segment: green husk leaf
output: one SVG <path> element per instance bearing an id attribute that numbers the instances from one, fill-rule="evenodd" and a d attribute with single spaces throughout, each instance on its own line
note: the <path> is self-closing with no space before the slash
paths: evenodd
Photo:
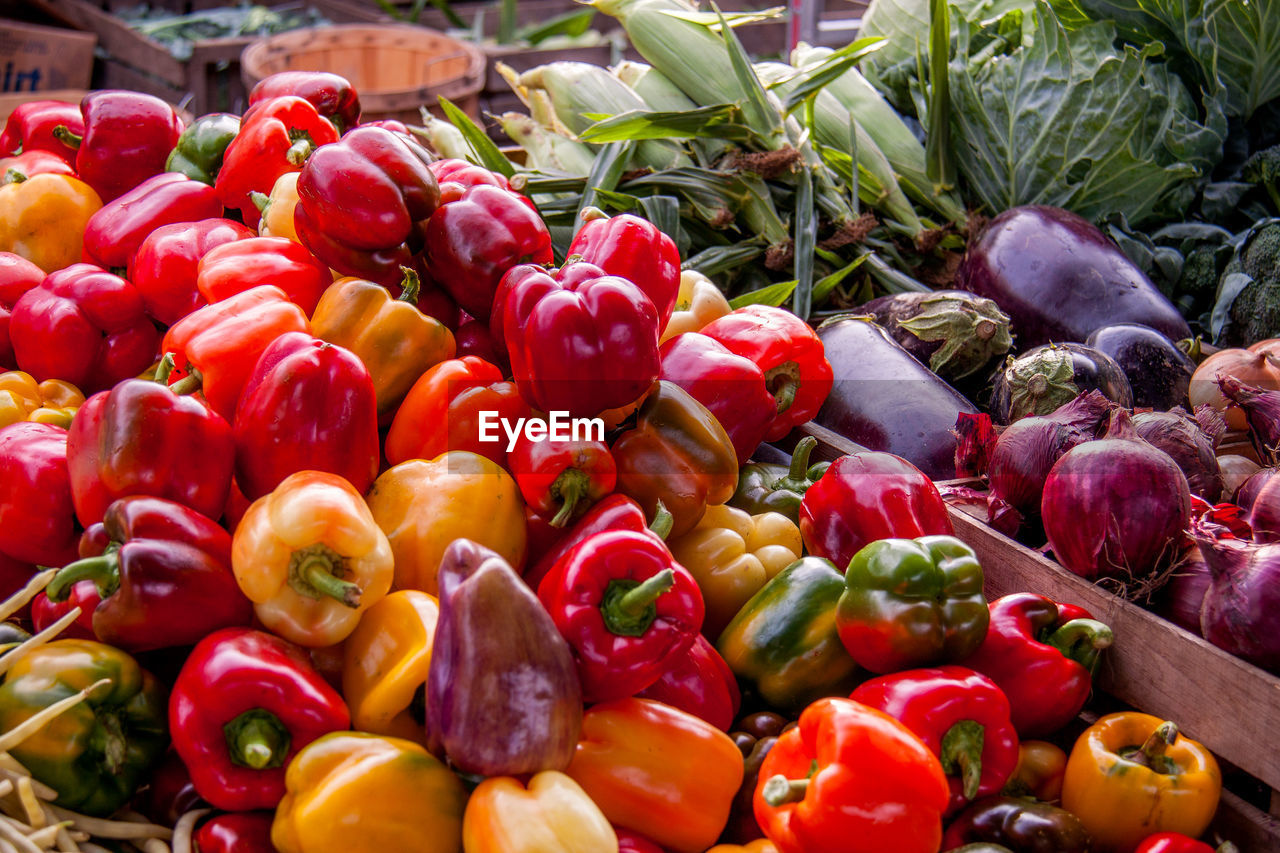
<path id="1" fill-rule="evenodd" d="M 869 255 L 864 254 L 840 269 L 824 277 L 814 284 L 812 296 L 814 304 L 820 303 L 828 297 L 849 275 L 862 266 Z"/>
<path id="2" fill-rule="evenodd" d="M 780 282 L 757 290 L 742 294 L 729 301 L 730 307 L 734 309 L 756 304 L 777 307 L 781 306 L 797 289 L 798 283 L 795 279 L 787 282 Z"/>
<path id="3" fill-rule="evenodd" d="M 600 151 L 589 175 L 577 209 L 578 223 L 575 227 L 575 233 L 582 226 L 581 214 L 584 209 L 595 205 L 595 196 L 599 190 L 611 191 L 616 188 L 621 177 L 628 167 L 631 157 L 634 152 L 635 144 L 631 142 L 615 142 L 605 145 Z"/>
<path id="4" fill-rule="evenodd" d="M 866 57 L 883 47 L 885 40 L 881 37 L 866 37 L 858 39 L 832 54 L 819 65 L 800 71 L 793 79 L 794 85 L 788 93 L 783 103 L 785 113 L 790 114 L 806 100 L 814 96 L 847 73 Z"/>
<path id="5" fill-rule="evenodd" d="M 694 270 L 710 276 L 725 272 L 754 261 L 764 254 L 764 248 L 758 244 L 740 243 L 727 246 L 713 246 L 703 250 L 682 262 L 682 269 Z M 787 294 L 783 296 L 782 300 L 786 299 Z"/>
<path id="6" fill-rule="evenodd" d="M 794 267 L 797 281 L 792 306 L 793 313 L 803 319 L 807 319 L 812 309 L 813 297 L 814 250 L 816 243 L 818 217 L 814 205 L 812 171 L 807 167 L 802 170 L 797 184 L 794 241 Z"/>
<path id="7" fill-rule="evenodd" d="M 713 1 L 712 6 L 721 24 L 723 40 L 729 56 L 735 77 L 739 85 L 747 94 L 746 103 L 742 106 L 748 125 L 764 136 L 781 134 L 782 118 L 769 102 L 762 84 L 752 67 L 751 60 L 741 42 L 731 28 L 727 24 L 727 20 Z"/>
<path id="8" fill-rule="evenodd" d="M 544 23 L 517 29 L 516 39 L 536 46 L 541 42 L 553 36 L 579 37 L 587 32 L 596 13 L 593 8 L 584 8 L 570 11 L 555 17 Z"/>
<path id="9" fill-rule="evenodd" d="M 693 138 L 706 138 L 730 140 L 763 147 L 764 141 L 752 128 L 742 123 L 743 115 L 740 108 L 733 104 L 723 104 L 676 112 L 663 112 L 632 110 L 612 116 L 588 113 L 583 117 L 596 122 L 579 134 L 579 138 L 588 142 L 599 143 L 632 140 Z"/>
<path id="10" fill-rule="evenodd" d="M 761 22 L 778 18 L 786 12 L 786 7 L 778 6 L 762 10 L 750 12 L 733 12 L 720 15 L 714 12 L 708 12 L 677 10 L 664 10 L 664 14 L 677 19 L 705 26 L 713 32 L 719 33 L 723 22 L 727 22 L 729 27 L 737 27 L 746 24 Z"/>
<path id="11" fill-rule="evenodd" d="M 947 193 L 955 187 L 956 169 L 951 142 L 951 103 L 949 83 L 950 19 L 946 0 L 930 0 L 929 97 L 928 123 L 929 129 L 926 146 L 927 175 L 936 194 Z"/>
<path id="12" fill-rule="evenodd" d="M 462 133 L 473 153 L 477 164 L 510 178 L 516 171 L 515 167 L 501 152 L 497 146 L 482 129 L 477 126 L 465 113 L 447 98 L 441 95 L 439 102 L 449 121 Z"/>

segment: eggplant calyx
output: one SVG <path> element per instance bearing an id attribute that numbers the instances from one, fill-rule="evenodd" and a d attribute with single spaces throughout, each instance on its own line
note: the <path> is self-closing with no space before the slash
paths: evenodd
<path id="1" fill-rule="evenodd" d="M 943 345 L 930 356 L 929 367 L 933 372 L 951 379 L 960 379 L 979 371 L 995 358 L 1011 350 L 1010 318 L 999 309 L 993 301 L 979 298 L 938 295 L 922 300 L 920 313 L 899 321 L 898 326 L 925 342 L 943 341 Z"/>

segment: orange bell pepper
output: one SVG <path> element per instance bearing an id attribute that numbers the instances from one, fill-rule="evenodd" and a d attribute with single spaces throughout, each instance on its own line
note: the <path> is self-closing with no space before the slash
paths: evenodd
<path id="1" fill-rule="evenodd" d="M 353 727 L 357 730 L 398 737 L 426 745 L 425 712 L 420 704 L 423 700 L 440 606 L 434 596 L 415 590 L 400 590 L 390 594 L 369 608 L 343 646 L 342 693 L 351 712 Z"/>
<path id="2" fill-rule="evenodd" d="M 47 173 L 38 174 L 24 180 L 0 185 L 0 252 L 11 252 L 31 261 L 48 274 L 81 261 L 84 235 L 89 218 L 103 206 L 99 195 L 87 184 L 73 177 Z"/>
<path id="3" fill-rule="evenodd" d="M 617 853 L 619 848 L 615 832 L 599 808 L 573 779 L 557 771 L 550 770 L 538 773 L 529 781 L 527 789 L 514 777 L 492 777 L 482 782 L 470 796 L 463 821 L 463 847 L 466 853 Z"/>
<path id="4" fill-rule="evenodd" d="M 700 853 L 715 843 L 727 823 L 730 807 L 745 774 L 741 751 L 725 733 L 700 719 L 663 703 L 633 697 L 595 705 L 584 713 L 581 736 L 573 760 L 565 773 L 578 782 L 613 825 L 637 831 L 675 853 Z"/>
<path id="5" fill-rule="evenodd" d="M 392 547 L 360 495 L 344 478 L 326 472 L 302 471 L 288 476 L 270 493 L 252 503 L 235 531 L 232 546 L 232 567 L 241 590 L 253 602 L 256 615 L 269 630 L 290 641 L 306 647 L 324 647 L 340 642 L 354 631 L 363 613 L 389 592 L 393 575 Z"/>

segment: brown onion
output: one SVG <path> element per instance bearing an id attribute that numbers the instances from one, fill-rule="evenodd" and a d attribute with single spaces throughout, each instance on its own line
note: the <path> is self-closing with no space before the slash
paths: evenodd
<path id="1" fill-rule="evenodd" d="M 1231 376 L 1250 385 L 1269 390 L 1280 390 L 1280 360 L 1264 353 L 1253 353 L 1243 349 L 1227 349 L 1218 351 L 1201 362 L 1192 378 L 1189 388 L 1189 400 L 1193 409 L 1203 404 L 1209 405 L 1226 417 L 1231 429 L 1242 430 L 1246 425 L 1244 413 L 1236 409 L 1228 410 L 1227 400 L 1218 386 L 1217 380 L 1220 375 Z"/>
<path id="2" fill-rule="evenodd" d="M 1270 355 L 1280 360 L 1280 338 L 1273 338 L 1256 342 L 1247 348 L 1249 352 Z"/>

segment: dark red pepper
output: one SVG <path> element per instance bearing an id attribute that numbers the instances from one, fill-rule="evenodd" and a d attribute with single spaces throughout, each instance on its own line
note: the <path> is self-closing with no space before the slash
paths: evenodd
<path id="1" fill-rule="evenodd" d="M 67 430 L 55 425 L 23 421 L 0 428 L 0 481 L 5 487 L 0 496 L 0 552 L 22 562 L 37 565 L 61 565 L 76 558 L 78 538 L 67 463 Z"/>
<path id="2" fill-rule="evenodd" d="M 435 177 L 440 188 L 442 204 L 458 200 L 466 190 L 473 186 L 484 185 L 495 186 L 507 191 L 512 191 L 509 182 L 505 176 L 464 160 L 453 158 L 447 158 L 432 162 L 429 167 Z"/>
<path id="3" fill-rule="evenodd" d="M 77 149 L 75 164 L 79 178 L 95 190 L 105 204 L 129 191 L 150 177 L 164 171 L 167 159 L 184 129 L 183 123 L 172 106 L 151 95 L 121 90 L 99 90 L 86 95 L 80 105 L 84 131 L 81 135 L 68 126 L 55 129 L 56 138 Z"/>
<path id="4" fill-rule="evenodd" d="M 628 697 L 654 683 L 691 645 L 701 629 L 706 609 L 698 585 L 687 569 L 675 562 L 666 546 L 650 534 L 631 531 L 602 532 L 582 542 L 562 558 L 538 585 L 538 596 L 573 652 L 582 685 L 583 701 L 593 703 Z"/>
<path id="5" fill-rule="evenodd" d="M 1102 651 L 1111 644 L 1114 635 L 1109 627 L 1092 619 L 1087 611 L 1075 606 L 1058 604 L 1043 595 L 1023 593 L 1008 595 L 991 602 L 988 634 L 979 649 L 963 662 L 965 666 L 987 675 L 1004 691 L 1010 702 L 1013 724 L 1022 738 L 1048 735 L 1060 729 L 1077 716 L 1091 692 L 1092 675 Z"/>
<path id="6" fill-rule="evenodd" d="M 734 673 L 715 648 L 705 637 L 699 634 L 685 654 L 679 656 L 669 668 L 665 670 L 653 684 L 636 694 L 638 697 L 660 701 L 698 717 L 727 732 L 732 727 L 741 703 L 741 695 Z"/>
<path id="7" fill-rule="evenodd" d="M 653 302 L 658 313 L 660 330 L 665 328 L 674 310 L 680 285 L 681 263 L 679 251 L 674 241 L 651 222 L 630 214 L 607 217 L 599 209 L 589 208 L 584 213 L 585 222 L 574 237 L 566 253 L 570 257 L 576 256 L 605 270 L 608 274 L 620 276 L 635 283 Z"/>
<path id="8" fill-rule="evenodd" d="M 194 834 L 195 853 L 276 853 L 271 841 L 271 828 L 275 814 L 270 811 L 253 811 L 249 812 L 234 812 L 216 816 L 202 825 Z"/>
<path id="9" fill-rule="evenodd" d="M 548 429 L 545 440 L 529 440 L 527 430 L 522 432 L 508 456 L 508 466 L 515 479 L 527 506 L 549 517 L 553 526 L 562 527 L 584 512 L 595 502 L 614 491 L 617 479 L 616 465 L 603 438 L 592 440 L 585 436 L 576 440 L 571 437 L 569 425 L 562 425 L 566 440 Z"/>
<path id="10" fill-rule="evenodd" d="M 161 336 L 146 314 L 140 294 L 128 281 L 97 266 L 80 263 L 49 274 L 40 285 L 24 294 L 14 306 L 10 320 L 10 334 L 18 366 L 39 380 L 62 379 L 75 385 L 87 395 L 139 374 L 155 362 Z"/>
<path id="11" fill-rule="evenodd" d="M 212 218 L 199 221 L 175 223 L 157 228 L 145 238 L 131 260 L 127 276 L 141 296 L 148 314 L 160 323 L 171 325 L 207 303 L 197 290 L 197 272 L 200 260 L 212 249 L 225 244 L 255 237 L 256 233 L 243 225 L 228 219 Z"/>
<path id="12" fill-rule="evenodd" d="M 154 822 L 166 826 L 173 826 L 186 812 L 199 808 L 206 808 L 208 804 L 203 802 L 196 792 L 188 770 L 176 752 L 170 749 L 157 767 L 152 771 L 149 784 L 142 793 L 137 804 L 141 812 Z"/>
<path id="13" fill-rule="evenodd" d="M 180 393 L 184 387 L 132 378 L 91 397 L 76 414 L 68 438 L 68 455 L 72 494 L 78 518 L 85 527 L 102 521 L 111 503 L 130 495 L 147 495 L 171 500 L 216 520 L 223 512 L 231 479 L 234 455 L 231 426 L 198 395 Z"/>
<path id="14" fill-rule="evenodd" d="M 54 132 L 57 127 L 64 125 L 73 135 L 84 135 L 84 122 L 79 105 L 55 100 L 38 100 L 17 105 L 9 115 L 0 136 L 0 155 L 27 154 L 34 151 L 43 151 L 51 153 L 66 163 L 73 163 L 76 159 L 76 149 L 62 140 Z"/>
<path id="15" fill-rule="evenodd" d="M 21 181 L 42 174 L 51 174 L 75 177 L 74 167 L 54 153 L 43 150 L 30 150 L 14 156 L 0 157 L 0 186 L 17 181 Z"/>
<path id="16" fill-rule="evenodd" d="M 205 637 L 192 651 L 175 682 L 169 705 L 169 724 L 174 747 L 190 771 L 198 794 L 217 808 L 235 811 L 275 808 L 285 793 L 285 767 L 296 753 L 321 735 L 349 728 L 350 715 L 340 695 L 319 676 L 303 650 L 275 636 L 251 629 L 227 628 Z"/>
<path id="17" fill-rule="evenodd" d="M 83 249 L 83 260 L 122 275 L 126 273 L 138 248 L 153 231 L 164 225 L 210 219 L 222 216 L 222 205 L 212 187 L 181 174 L 166 172 L 148 178 L 131 190 L 107 203 L 90 217 L 86 225 Z"/>
<path id="18" fill-rule="evenodd" d="M 614 830 L 618 841 L 618 853 L 666 853 L 662 847 L 633 831 L 615 826 Z"/>
<path id="19" fill-rule="evenodd" d="M 0 252 L 0 369 L 13 369 L 17 364 L 10 336 L 10 320 L 12 309 L 22 295 L 38 286 L 46 278 L 43 270 L 27 259 L 13 253 Z"/>
<path id="20" fill-rule="evenodd" d="M 90 580 L 83 580 L 72 585 L 67 595 L 62 600 L 55 602 L 50 600 L 46 592 L 42 591 L 31 601 L 31 617 L 32 625 L 37 632 L 44 630 L 78 606 L 81 612 L 72 623 L 59 634 L 59 638 L 72 639 L 99 640 L 93 628 L 94 612 L 102 600 L 96 584 Z"/>
<path id="21" fill-rule="evenodd" d="M 627 496 L 615 493 L 600 500 L 583 516 L 537 561 L 530 560 L 523 576 L 529 586 L 536 590 L 543 579 L 561 558 L 583 541 L 598 533 L 614 530 L 628 530 L 646 533 L 661 541 L 670 530 L 671 516 L 663 513 L 654 521 L 651 528 L 644 511 L 635 500 Z"/>
<path id="22" fill-rule="evenodd" d="M 371 376 L 361 360 L 348 350 L 298 331 L 281 334 L 262 354 L 245 385 L 233 424 L 237 485 L 251 501 L 271 492 L 288 475 L 305 470 L 326 471 L 343 477 L 363 495 L 377 476 L 380 456 L 375 394 Z"/>
<path id="23" fill-rule="evenodd" d="M 263 101 L 284 96 L 294 96 L 302 98 L 312 104 L 320 115 L 331 121 L 340 134 L 360 124 L 361 108 L 357 91 L 347 79 L 337 74 L 315 71 L 285 71 L 273 74 L 261 80 L 254 86 L 249 95 L 249 103 L 251 107 Z"/>
<path id="24" fill-rule="evenodd" d="M 101 641 L 133 653 L 193 644 L 217 629 L 251 624 L 253 617 L 253 606 L 240 591 L 231 567 L 231 535 L 212 520 L 180 504 L 154 497 L 128 497 L 111 504 L 102 523 L 85 532 L 86 539 L 106 544 L 98 554 L 85 557 L 62 568 L 45 590 L 50 600 L 56 602 L 68 595 L 75 583 L 87 579 L 96 583 L 101 600 L 93 612 L 93 632 Z"/>

